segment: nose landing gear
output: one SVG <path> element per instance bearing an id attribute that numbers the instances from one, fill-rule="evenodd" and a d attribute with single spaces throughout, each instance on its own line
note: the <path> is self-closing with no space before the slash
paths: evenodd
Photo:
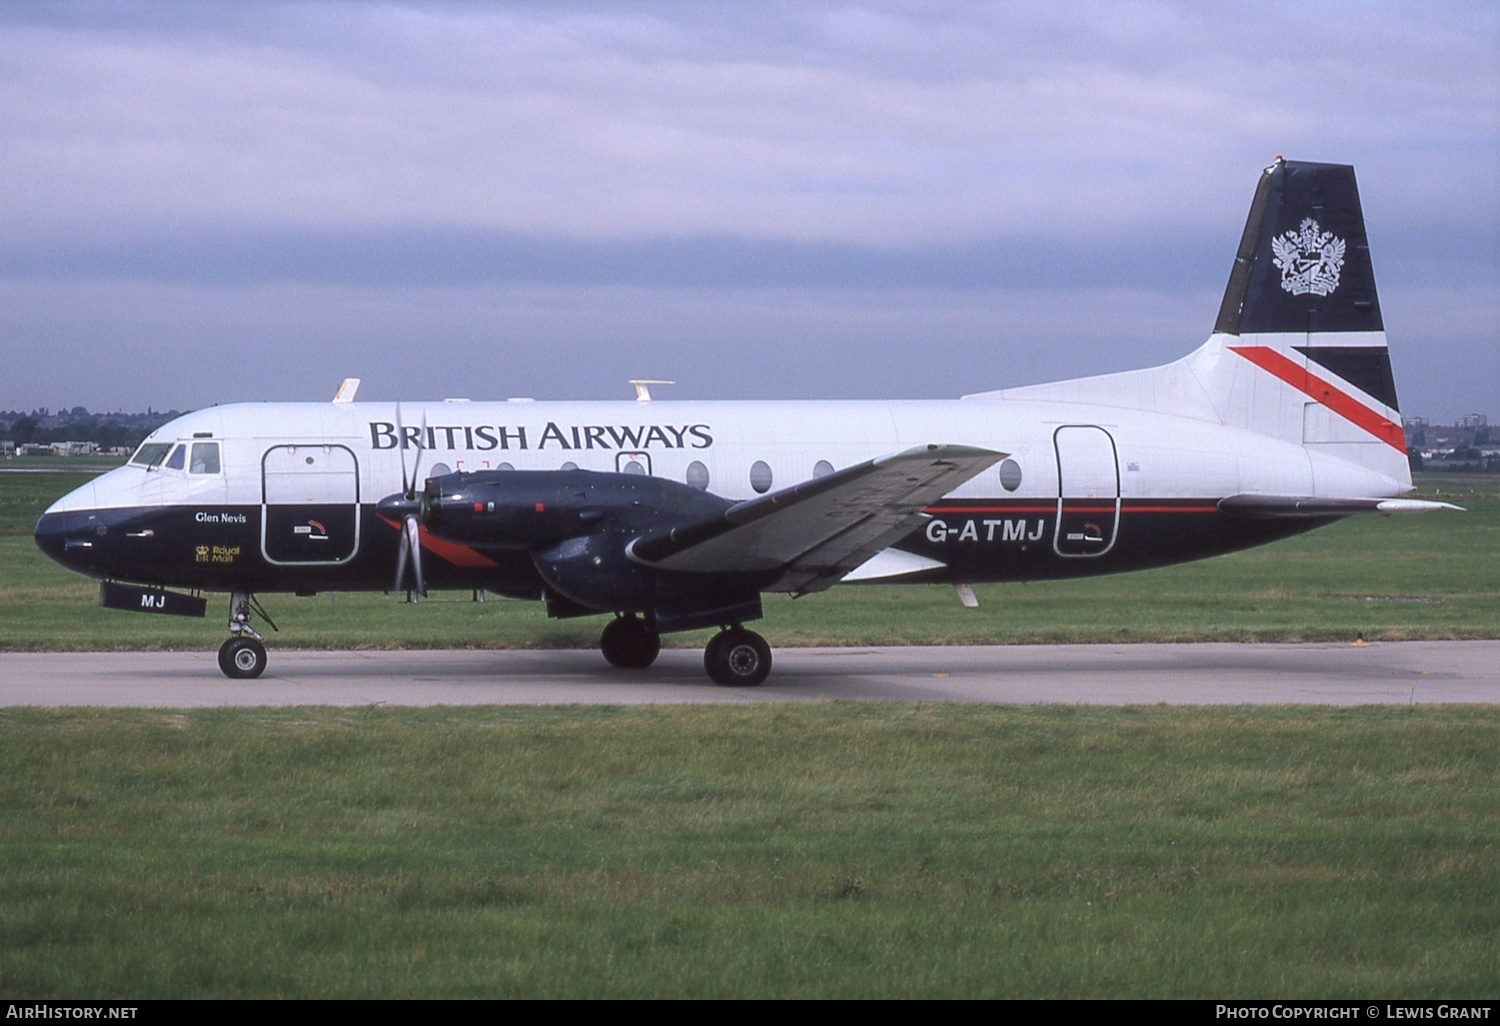
<path id="1" fill-rule="evenodd" d="M 259 677 L 267 665 L 267 652 L 261 641 L 256 638 L 241 636 L 227 639 L 219 649 L 218 660 L 221 671 L 227 676 L 234 679 L 247 679 Z"/>
<path id="2" fill-rule="evenodd" d="M 250 679 L 259 677 L 265 670 L 268 660 L 267 653 L 260 634 L 250 624 L 250 616 L 253 610 L 275 630 L 276 626 L 249 593 L 236 591 L 231 594 L 228 628 L 232 636 L 219 648 L 218 661 L 221 671 L 231 679 Z"/>

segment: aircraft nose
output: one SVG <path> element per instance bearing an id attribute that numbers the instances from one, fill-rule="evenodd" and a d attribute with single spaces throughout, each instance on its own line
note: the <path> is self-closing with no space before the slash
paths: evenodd
<path id="1" fill-rule="evenodd" d="M 50 511 L 42 514 L 34 528 L 34 540 L 41 551 L 54 561 L 71 570 L 83 573 L 96 554 L 95 550 L 102 539 L 97 527 L 86 514 L 75 511 L 55 512 Z"/>

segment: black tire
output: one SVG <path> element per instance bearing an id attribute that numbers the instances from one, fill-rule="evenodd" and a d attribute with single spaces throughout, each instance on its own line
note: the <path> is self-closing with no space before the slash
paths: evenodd
<path id="1" fill-rule="evenodd" d="M 250 679 L 259 677 L 264 671 L 268 662 L 266 650 L 262 643 L 255 639 L 246 637 L 231 637 L 221 647 L 218 654 L 218 661 L 222 672 L 228 677 L 234 679 Z"/>
<path id="2" fill-rule="evenodd" d="M 643 669 L 652 665 L 659 654 L 661 646 L 660 635 L 648 628 L 644 620 L 634 616 L 614 618 L 605 628 L 601 636 L 600 644 L 601 652 L 609 663 L 615 667 L 627 669 Z"/>
<path id="3" fill-rule="evenodd" d="M 719 685 L 734 687 L 751 687 L 760 685 L 770 673 L 772 660 L 770 647 L 763 638 L 754 632 L 739 627 L 719 632 L 707 645 L 704 656 L 705 668 L 710 678 Z"/>

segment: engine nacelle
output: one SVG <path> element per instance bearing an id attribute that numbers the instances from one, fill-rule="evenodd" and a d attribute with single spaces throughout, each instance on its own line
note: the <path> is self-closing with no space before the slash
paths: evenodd
<path id="1" fill-rule="evenodd" d="M 416 499 L 392 495 L 378 505 L 391 518 L 416 516 L 427 534 L 481 550 L 527 551 L 546 586 L 574 616 L 585 611 L 643 612 L 661 632 L 735 623 L 760 617 L 759 589 L 769 583 L 773 575 L 671 573 L 634 562 L 625 552 L 630 541 L 721 515 L 733 502 L 686 485 L 649 476 L 585 471 L 485 471 L 455 473 L 429 479 Z"/>
<path id="2" fill-rule="evenodd" d="M 540 575 L 552 590 L 578 604 L 600 611 L 645 611 L 654 607 L 656 590 L 655 575 L 631 561 L 625 554 L 624 547 L 629 538 L 610 531 L 582 535 L 533 551 L 533 561 Z"/>
<path id="3" fill-rule="evenodd" d="M 647 476 L 574 470 L 570 471 L 496 471 L 460 472 L 429 479 L 420 496 L 419 517 L 424 528 L 432 535 L 480 549 L 521 549 L 532 551 L 569 539 L 604 531 L 639 534 L 721 512 L 731 504 L 728 500 L 673 482 Z"/>

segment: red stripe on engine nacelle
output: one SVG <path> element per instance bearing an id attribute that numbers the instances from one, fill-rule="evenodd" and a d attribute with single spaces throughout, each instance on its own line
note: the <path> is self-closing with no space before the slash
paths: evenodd
<path id="1" fill-rule="evenodd" d="M 1306 394 L 1383 442 L 1404 453 L 1406 448 L 1403 429 L 1401 425 L 1375 412 L 1355 398 L 1332 384 L 1310 373 L 1302 366 L 1270 347 L 1258 346 L 1229 346 L 1228 348 L 1279 379 Z"/>
<path id="2" fill-rule="evenodd" d="M 465 567 L 491 567 L 499 565 L 492 560 L 472 548 L 431 535 L 426 529 L 419 524 L 419 542 L 423 548 L 442 558 L 453 565 Z M 401 523 L 381 516 L 380 519 L 399 531 L 401 527 Z"/>

